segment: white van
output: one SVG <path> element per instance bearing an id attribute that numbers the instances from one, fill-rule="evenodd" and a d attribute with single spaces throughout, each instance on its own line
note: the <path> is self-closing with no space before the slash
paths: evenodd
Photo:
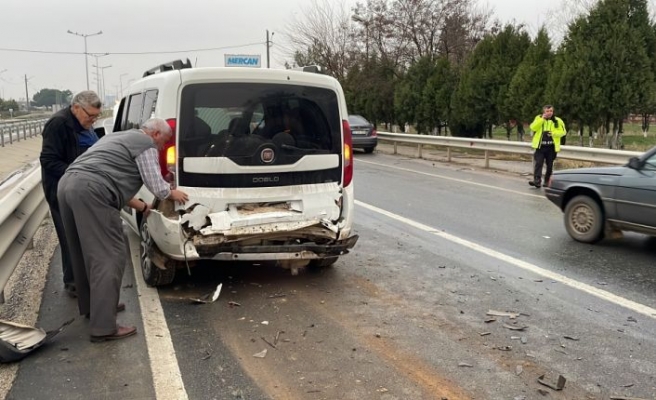
<path id="1" fill-rule="evenodd" d="M 198 259 L 257 262 L 274 260 L 294 273 L 306 265 L 329 266 L 356 244 L 358 237 L 352 231 L 354 205 L 352 142 L 344 94 L 337 80 L 319 73 L 303 71 L 241 68 L 192 68 L 189 60 L 164 64 L 146 72 L 142 78 L 131 85 L 116 112 L 113 132 L 139 127 L 148 118 L 157 117 L 167 120 L 175 134 L 160 155 L 161 172 L 170 183 L 189 194 L 189 202 L 183 208 L 170 201 L 155 202 L 154 210 L 147 219 L 128 207 L 120 212 L 126 223 L 142 237 L 141 265 L 146 282 L 153 286 L 167 284 L 173 280 L 176 269 L 186 268 Z M 154 196 L 143 186 L 137 196 L 148 202 L 155 201 Z"/>

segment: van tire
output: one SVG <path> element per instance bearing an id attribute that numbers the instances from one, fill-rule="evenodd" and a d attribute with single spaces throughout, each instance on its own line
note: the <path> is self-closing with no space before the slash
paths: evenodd
<path id="1" fill-rule="evenodd" d="M 338 259 L 339 257 L 335 256 L 331 257 L 319 259 L 315 259 L 311 260 L 308 266 L 309 268 L 314 269 L 318 269 L 331 267 Z"/>
<path id="2" fill-rule="evenodd" d="M 154 287 L 170 284 L 175 279 L 176 262 L 172 260 L 167 259 L 165 255 L 158 249 L 149 232 L 147 224 L 144 219 L 140 224 L 140 265 L 144 280 L 148 285 Z M 165 269 L 160 268 L 153 261 L 156 257 L 163 262 Z"/>

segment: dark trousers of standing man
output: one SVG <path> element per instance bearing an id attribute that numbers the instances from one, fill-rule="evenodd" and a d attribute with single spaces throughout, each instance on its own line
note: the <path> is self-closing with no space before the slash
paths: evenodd
<path id="1" fill-rule="evenodd" d="M 59 204 L 69 246 L 77 290 L 80 315 L 90 314 L 90 332 L 92 336 L 104 336 L 116 333 L 118 328 L 116 318 L 122 278 L 126 262 L 126 248 L 121 218 L 119 213 L 117 196 L 101 178 L 77 172 L 67 172 L 60 181 L 58 191 Z"/>
<path id="2" fill-rule="evenodd" d="M 74 277 L 64 227 L 59 208 L 59 206 L 55 190 L 54 199 L 52 195 L 45 196 L 48 203 L 60 246 L 63 274 L 63 281 L 65 285 L 65 289 L 70 292 L 69 295 L 74 295 L 74 288 L 69 287 L 74 284 Z"/>
<path id="3" fill-rule="evenodd" d="M 539 148 L 535 150 L 534 157 L 534 184 L 539 187 L 542 183 L 542 172 L 544 163 L 546 162 L 546 171 L 544 184 L 547 185 L 553 171 L 553 165 L 556 158 L 557 154 L 553 145 L 544 145 Z"/>

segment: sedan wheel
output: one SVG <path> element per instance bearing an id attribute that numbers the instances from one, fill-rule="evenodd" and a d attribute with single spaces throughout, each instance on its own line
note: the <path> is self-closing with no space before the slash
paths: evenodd
<path id="1" fill-rule="evenodd" d="M 564 214 L 566 230 L 571 237 L 576 240 L 585 243 L 595 243 L 603 238 L 604 217 L 600 205 L 592 198 L 585 195 L 581 195 L 575 197 L 567 203 Z"/>

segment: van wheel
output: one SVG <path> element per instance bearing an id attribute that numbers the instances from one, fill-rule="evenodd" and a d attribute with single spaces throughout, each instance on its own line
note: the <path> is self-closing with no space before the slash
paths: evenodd
<path id="1" fill-rule="evenodd" d="M 579 195 L 570 200 L 567 205 L 564 212 L 565 227 L 569 235 L 575 240 L 580 242 L 593 244 L 602 239 L 604 235 L 604 216 L 600 206 L 594 199 L 586 195 Z"/>
<path id="2" fill-rule="evenodd" d="M 312 269 L 318 269 L 331 267 L 338 259 L 337 255 L 336 257 L 331 257 L 320 259 L 315 259 L 311 260 L 308 266 Z"/>
<path id="3" fill-rule="evenodd" d="M 143 221 L 140 227 L 140 234 L 141 238 L 140 247 L 140 261 L 142 273 L 145 281 L 149 286 L 159 286 L 169 284 L 174 280 L 175 274 L 175 262 L 165 262 L 168 260 L 157 247 L 150 234 L 147 223 Z M 154 263 L 156 258 L 161 261 L 165 269 L 160 268 Z"/>
<path id="4" fill-rule="evenodd" d="M 368 154 L 373 153 L 373 152 L 375 149 L 375 147 L 367 147 L 363 149 L 364 151 L 364 153 Z"/>

